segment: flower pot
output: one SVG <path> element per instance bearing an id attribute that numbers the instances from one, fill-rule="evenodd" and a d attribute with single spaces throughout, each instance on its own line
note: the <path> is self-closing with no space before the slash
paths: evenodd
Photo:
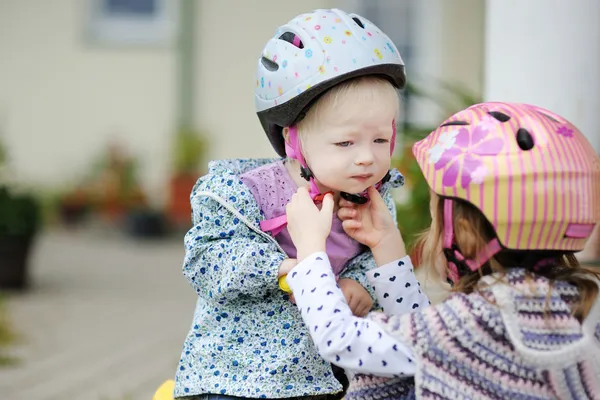
<path id="1" fill-rule="evenodd" d="M 33 240 L 33 235 L 29 236 L 20 236 L 0 235 L 0 289 L 23 289 L 27 287 L 29 282 L 29 275 L 28 262 Z"/>
<path id="2" fill-rule="evenodd" d="M 61 220 L 65 226 L 69 226 L 70 227 L 75 226 L 83 222 L 88 213 L 89 209 L 87 205 L 69 204 L 65 203 L 60 205 L 59 211 Z"/>
<path id="3" fill-rule="evenodd" d="M 161 238 L 167 235 L 167 228 L 164 217 L 160 212 L 150 210 L 140 209 L 129 212 L 125 220 L 125 229 L 132 237 L 141 239 L 152 238 Z"/>
<path id="4" fill-rule="evenodd" d="M 192 211 L 190 201 L 190 195 L 197 180 L 197 176 L 190 174 L 179 174 L 174 176 L 173 176 L 170 182 L 169 192 L 168 213 L 169 222 L 176 227 L 186 226 L 187 227 L 191 227 L 191 215 Z"/>

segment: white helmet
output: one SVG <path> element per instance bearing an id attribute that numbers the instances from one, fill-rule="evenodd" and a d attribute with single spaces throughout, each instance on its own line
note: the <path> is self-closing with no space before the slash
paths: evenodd
<path id="1" fill-rule="evenodd" d="M 349 14 L 337 9 L 319 10 L 297 16 L 285 25 L 279 28 L 274 36 L 266 45 L 258 62 L 255 91 L 255 105 L 259 119 L 273 147 L 280 156 L 285 156 L 285 148 L 281 128 L 297 123 L 304 115 L 312 103 L 327 90 L 339 83 L 352 78 L 368 75 L 380 75 L 388 79 L 396 88 L 403 88 L 406 79 L 403 60 L 393 42 L 376 26 L 366 19 L 355 14 Z"/>

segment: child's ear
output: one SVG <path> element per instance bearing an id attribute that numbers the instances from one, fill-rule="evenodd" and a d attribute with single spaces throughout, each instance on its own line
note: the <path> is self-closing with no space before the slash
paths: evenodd
<path id="1" fill-rule="evenodd" d="M 288 145 L 290 144 L 289 137 L 289 127 L 284 127 L 282 131 L 282 133 L 284 140 Z"/>

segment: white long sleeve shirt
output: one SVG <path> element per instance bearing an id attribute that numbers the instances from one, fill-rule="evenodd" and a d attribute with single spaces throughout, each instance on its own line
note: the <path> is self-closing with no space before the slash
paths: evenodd
<path id="1" fill-rule="evenodd" d="M 377 314 L 373 313 L 369 318 L 354 317 L 342 292 L 336 283 L 327 255 L 321 252 L 311 255 L 298 264 L 288 275 L 287 281 L 294 293 L 295 299 L 314 342 L 321 356 L 325 359 L 351 372 L 369 374 L 386 377 L 403 376 L 414 376 L 416 369 L 412 352 L 406 345 L 390 335 L 377 323 Z M 420 285 L 415 276 L 410 258 L 408 256 L 367 272 L 367 277 L 374 288 L 379 302 L 387 315 L 403 314 L 427 307 L 430 303 L 426 295 L 421 292 Z"/>

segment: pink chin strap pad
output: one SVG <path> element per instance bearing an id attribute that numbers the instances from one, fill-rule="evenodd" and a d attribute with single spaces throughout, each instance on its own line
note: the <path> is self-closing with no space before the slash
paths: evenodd
<path id="1" fill-rule="evenodd" d="M 443 246 L 445 251 L 454 251 L 454 256 L 458 261 L 462 262 L 472 271 L 476 271 L 502 249 L 501 245 L 497 239 L 491 240 L 476 256 L 474 260 L 467 259 L 457 250 L 453 248 L 454 241 L 453 226 L 453 204 L 451 199 L 444 199 L 444 223 Z M 457 266 L 454 262 L 448 261 L 448 268 L 449 270 L 448 277 L 455 283 L 461 278 Z"/>
<path id="2" fill-rule="evenodd" d="M 302 154 L 300 140 L 298 136 L 297 126 L 289 126 L 289 143 L 285 140 L 285 148 L 286 154 L 288 158 L 297 160 L 305 169 L 309 169 Z M 309 181 L 310 185 L 310 189 L 309 192 L 312 199 L 315 199 L 320 193 L 315 182 L 314 181 L 314 177 L 310 177 Z"/>
<path id="3" fill-rule="evenodd" d="M 288 158 L 297 160 L 305 169 L 308 169 L 307 165 L 302 154 L 300 142 L 298 135 L 297 126 L 289 126 L 289 143 L 285 140 L 285 151 Z M 265 232 L 271 232 L 274 237 L 283 230 L 287 224 L 287 216 L 284 214 L 280 216 L 266 220 L 260 221 L 261 230 Z M 313 177 L 310 177 L 309 181 L 310 185 L 309 194 L 314 201 L 320 194 Z"/>

